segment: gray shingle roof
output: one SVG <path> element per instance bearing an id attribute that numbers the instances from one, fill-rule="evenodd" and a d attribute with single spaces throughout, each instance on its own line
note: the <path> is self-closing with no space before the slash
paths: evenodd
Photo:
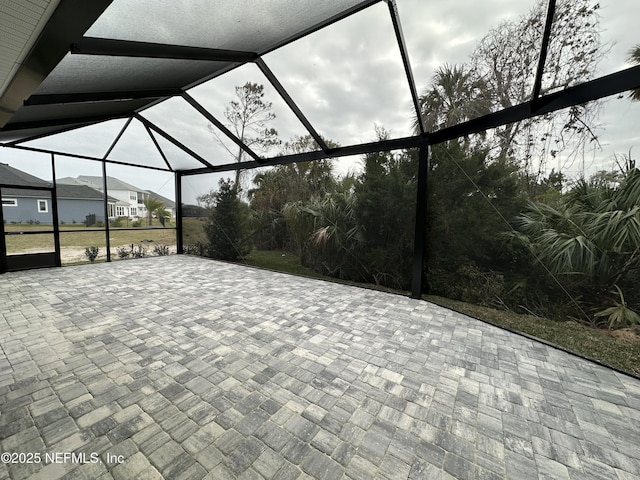
<path id="1" fill-rule="evenodd" d="M 34 176 L 3 163 L 0 163 L 0 183 L 5 184 L 30 186 L 47 187 L 52 187 L 51 183 Z"/>
<path id="2" fill-rule="evenodd" d="M 141 192 L 145 190 L 120 180 L 114 177 L 107 176 L 107 190 L 123 190 Z M 76 179 L 83 183 L 92 185 L 96 188 L 101 189 L 103 185 L 103 180 L 101 176 L 94 176 L 80 175 Z"/>
<path id="3" fill-rule="evenodd" d="M 149 190 L 145 190 L 144 192 L 149 194 L 149 196 L 155 199 L 159 200 L 163 202 L 165 206 L 165 208 L 175 208 L 175 202 L 165 197 L 154 192 Z"/>

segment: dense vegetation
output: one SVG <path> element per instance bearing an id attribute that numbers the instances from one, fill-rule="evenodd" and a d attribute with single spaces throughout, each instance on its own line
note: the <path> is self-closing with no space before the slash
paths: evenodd
<path id="1" fill-rule="evenodd" d="M 546 166 L 550 159 L 575 158 L 597 139 L 592 123 L 598 106 L 591 103 L 432 146 L 429 159 L 427 218 L 427 289 L 429 294 L 548 318 L 569 319 L 600 326 L 617 327 L 640 322 L 640 231 L 640 172 L 629 155 L 615 171 L 599 172 L 586 178 L 570 179 Z M 418 163 L 417 150 L 372 153 L 363 157 L 361 174 L 341 176 L 334 174 L 332 160 L 283 165 L 259 171 L 246 189 L 228 179 L 199 200 L 208 213 L 204 226 L 207 242 L 189 247 L 192 252 L 233 261 L 246 257 L 251 251 L 292 251 L 307 270 L 331 277 L 404 290 L 410 289 Z M 466 64 L 440 67 L 420 99 L 422 122 L 432 131 L 529 100 L 537 66 L 537 51 L 544 25 L 544 2 L 538 2 L 527 17 L 499 25 L 480 42 Z M 542 94 L 588 79 L 606 49 L 598 43 L 598 4 L 582 0 L 561 3 L 556 14 Z M 285 143 L 281 154 L 318 149 L 311 137 L 299 137 Z M 270 105 L 262 102 L 257 108 L 268 121 Z M 388 138 L 388 132 L 378 126 L 377 140 Z M 256 85 L 245 85 L 244 90 L 261 91 Z M 270 140 L 278 133 L 269 129 Z M 248 103 L 240 100 L 230 107 Z"/>

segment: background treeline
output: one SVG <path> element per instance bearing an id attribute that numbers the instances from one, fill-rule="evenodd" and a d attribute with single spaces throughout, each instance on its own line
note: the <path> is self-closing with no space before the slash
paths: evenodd
<path id="1" fill-rule="evenodd" d="M 640 171 L 629 160 L 619 174 L 601 172 L 568 184 L 556 172 L 540 180 L 533 180 L 512 161 L 491 159 L 482 147 L 464 148 L 463 142 L 455 141 L 433 146 L 430 157 L 427 226 L 427 263 L 425 271 L 429 293 L 460 300 L 556 318 L 569 318 L 615 326 L 638 321 L 633 311 L 640 309 Z M 237 261 L 254 250 L 290 251 L 298 256 L 302 265 L 324 275 L 403 290 L 410 289 L 415 219 L 417 151 L 373 153 L 363 157 L 363 171 L 360 175 L 338 177 L 333 173 L 331 160 L 280 166 L 257 173 L 246 195 L 241 195 L 231 180 L 222 180 L 217 190 L 209 195 L 205 228 L 207 243 L 199 247 L 199 253 L 219 259 Z"/>
<path id="2" fill-rule="evenodd" d="M 598 142 L 595 125 L 600 104 L 592 102 L 430 147 L 426 228 L 427 242 L 425 277 L 428 292 L 455 299 L 553 318 L 572 319 L 611 327 L 640 322 L 640 294 L 640 173 L 630 155 L 616 160 L 614 169 L 570 179 L 548 166 L 579 162 Z M 205 241 L 189 247 L 189 251 L 234 262 L 254 251 L 288 251 L 297 254 L 302 265 L 326 276 L 406 290 L 410 287 L 415 222 L 418 152 L 413 150 L 367 154 L 361 160 L 361 173 L 338 176 L 332 160 L 283 165 L 258 171 L 252 178 L 238 170 L 234 180 L 222 180 L 218 188 L 198 198 L 207 215 L 204 224 Z M 420 117 L 429 132 L 531 100 L 546 12 L 546 2 L 538 1 L 527 16 L 500 24 L 481 40 L 465 64 L 440 66 L 420 98 Z M 590 79 L 609 48 L 599 42 L 598 3 L 588 0 L 558 3 L 542 84 L 542 95 Z M 269 123 L 274 118 L 261 86 L 248 83 L 235 89 L 239 100 L 230 103 L 225 115 L 232 129 L 254 134 L 240 138 L 255 148 L 281 146 L 282 155 L 319 149 L 311 137 L 297 137 L 282 145 Z M 377 140 L 387 139 L 390 133 L 377 126 Z M 637 47 L 630 54 L 630 61 L 640 61 Z M 418 117 L 412 119 L 418 132 Z"/>

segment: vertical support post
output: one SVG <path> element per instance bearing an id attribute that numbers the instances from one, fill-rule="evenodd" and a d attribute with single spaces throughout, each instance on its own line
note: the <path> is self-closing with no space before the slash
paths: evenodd
<path id="1" fill-rule="evenodd" d="M 104 220 L 105 230 L 105 242 L 107 262 L 111 262 L 110 243 L 110 231 L 109 214 L 108 203 L 107 180 L 106 163 L 103 159 L 102 162 L 103 190 L 104 197 L 103 195 L 104 214 L 105 222 Z"/>
<path id="2" fill-rule="evenodd" d="M 182 206 L 182 176 L 180 172 L 176 171 L 174 174 L 175 180 L 175 193 L 176 215 L 176 245 L 177 253 L 180 254 L 184 253 L 183 237 Z"/>
<path id="3" fill-rule="evenodd" d="M 412 289 L 411 298 L 420 299 L 423 291 L 423 279 L 426 245 L 426 222 L 428 191 L 429 150 L 428 141 L 423 141 L 419 148 L 418 184 L 417 187 L 415 228 L 412 276 Z"/>
<path id="4" fill-rule="evenodd" d="M 7 272 L 8 266 L 7 267 L 6 251 L 6 247 L 5 232 L 3 212 L 3 208 L 0 201 L 0 274 Z M 0 199 L 2 198 L 2 188 L 0 185 Z"/>
<path id="5" fill-rule="evenodd" d="M 60 268 L 61 264 L 61 247 L 60 242 L 59 219 L 58 213 L 57 192 L 55 161 L 55 156 L 52 152 L 51 155 L 52 185 L 51 195 L 52 209 L 52 217 L 54 241 L 55 257 L 55 265 Z"/>

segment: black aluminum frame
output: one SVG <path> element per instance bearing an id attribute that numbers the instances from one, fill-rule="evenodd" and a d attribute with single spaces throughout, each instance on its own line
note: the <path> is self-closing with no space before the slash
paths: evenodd
<path id="1" fill-rule="evenodd" d="M 165 162 L 169 171 L 173 171 L 176 179 L 176 222 L 178 253 L 183 252 L 182 223 L 182 177 L 186 176 L 278 165 L 401 149 L 419 148 L 419 160 L 412 282 L 412 296 L 419 299 L 424 289 L 424 262 L 426 254 L 425 218 L 427 205 L 427 181 L 429 161 L 429 146 L 530 118 L 640 88 L 640 65 L 541 97 L 541 86 L 556 6 L 556 0 L 549 0 L 546 20 L 531 100 L 518 105 L 433 132 L 426 132 L 417 91 L 395 0 L 386 0 L 410 91 L 412 102 L 418 118 L 418 133 L 414 136 L 335 148 L 329 148 L 263 60 L 262 56 L 369 7 L 384 0 L 365 0 L 353 7 L 257 52 L 245 52 L 89 38 L 82 38 L 71 47 L 71 53 L 94 55 L 114 55 L 232 62 L 229 66 L 178 90 L 129 92 L 34 96 L 24 104 L 28 105 L 138 98 L 156 99 L 132 114 L 102 159 L 56 152 L 68 156 L 103 161 L 103 167 L 107 162 L 157 170 L 165 169 L 106 159 L 134 117 L 143 124 Z M 321 148 L 317 151 L 267 158 L 261 158 L 234 135 L 190 95 L 186 90 L 248 62 L 254 62 Z M 180 96 L 251 156 L 252 160 L 215 166 L 153 123 L 141 116 L 140 112 L 171 96 Z M 107 119 L 102 117 L 33 122 L 10 126 L 7 130 L 15 130 L 59 126 L 58 130 L 7 143 L 9 147 L 35 151 L 48 151 L 24 146 L 20 143 L 84 126 Z M 155 138 L 155 134 L 160 135 L 202 164 L 202 168 L 174 171 Z M 109 115 L 108 119 L 123 117 L 128 115 Z"/>

